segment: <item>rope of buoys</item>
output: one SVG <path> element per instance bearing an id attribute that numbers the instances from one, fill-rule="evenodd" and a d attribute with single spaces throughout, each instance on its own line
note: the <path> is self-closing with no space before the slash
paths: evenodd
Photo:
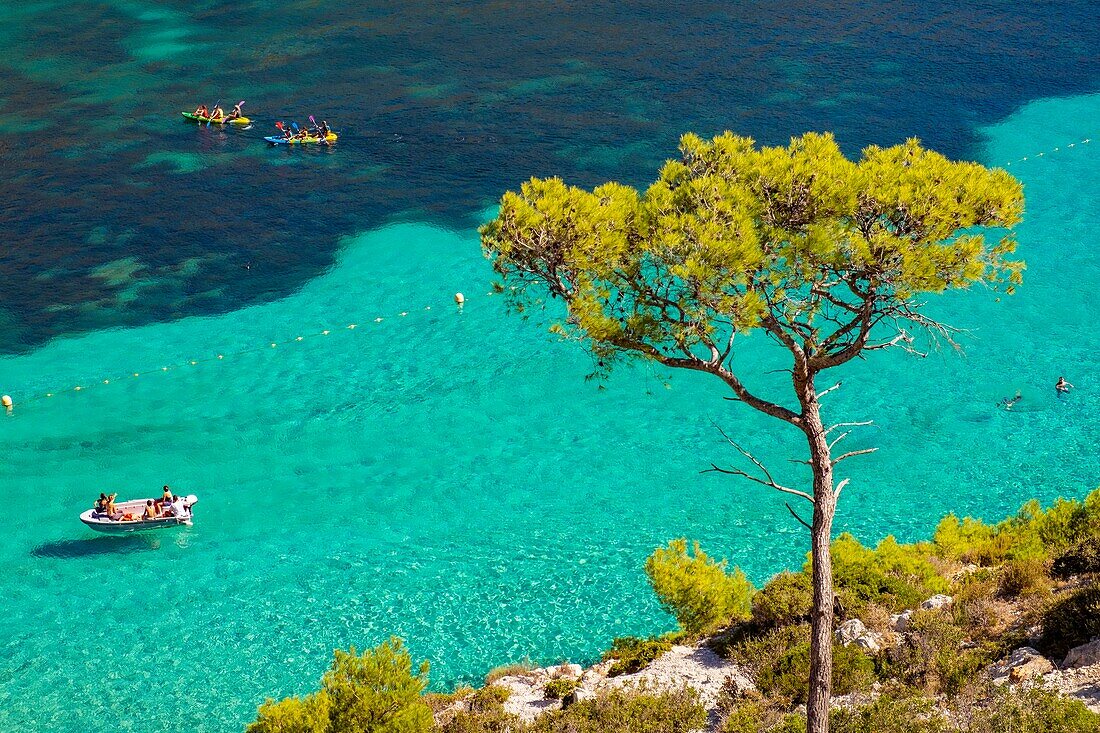
<path id="1" fill-rule="evenodd" d="M 219 352 L 212 356 L 189 359 L 171 364 L 144 370 L 131 371 L 121 375 L 99 379 L 87 380 L 71 387 L 36 393 L 21 400 L 21 404 L 30 403 L 63 395 L 87 391 L 90 387 L 135 379 L 147 374 L 169 372 L 192 366 L 221 361 L 229 357 L 241 356 L 297 343 L 310 339 L 327 337 L 339 331 L 353 331 L 359 327 L 359 323 L 353 322 L 337 328 L 329 328 L 304 334 L 282 341 L 270 341 L 261 346 L 254 346 L 230 352 Z M 11 395 L 0 395 L 0 406 L 11 412 L 14 403 Z M 466 298 L 462 293 L 455 293 L 454 300 L 457 312 L 461 312 Z M 412 311 L 401 311 L 392 318 L 404 318 L 410 315 Z M 385 322 L 387 317 L 378 316 L 371 320 L 377 324 Z M 432 311 L 432 306 L 424 306 L 421 312 Z"/>
<path id="2" fill-rule="evenodd" d="M 1071 149 L 1075 149 L 1079 146 L 1090 144 L 1093 140 L 1090 138 L 1084 138 L 1082 140 L 1053 148 L 1049 150 L 1040 152 L 1011 161 L 1004 164 L 1007 167 L 1027 161 L 1045 157 L 1055 153 Z"/>

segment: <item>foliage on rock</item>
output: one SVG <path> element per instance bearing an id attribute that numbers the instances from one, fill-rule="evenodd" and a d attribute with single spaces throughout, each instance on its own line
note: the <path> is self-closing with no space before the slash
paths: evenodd
<path id="1" fill-rule="evenodd" d="M 353 646 L 350 651 L 335 650 L 332 665 L 324 675 L 320 692 L 300 698 L 294 697 L 278 702 L 268 700 L 259 708 L 257 720 L 248 727 L 248 733 L 426 733 L 434 727 L 431 710 L 421 696 L 427 683 L 428 664 L 424 661 L 414 673 L 411 658 L 399 638 L 393 638 L 359 655 Z"/>
<path id="2" fill-rule="evenodd" d="M 1036 647 L 1048 657 L 1059 660 L 1063 658 L 1070 649 L 1100 636 L 1100 583 L 1094 583 L 1076 591 L 1053 604 L 1043 615 L 1041 636 Z"/>
<path id="3" fill-rule="evenodd" d="M 634 637 L 619 637 L 614 639 L 611 648 L 604 652 L 602 659 L 606 660 L 615 659 L 607 674 L 612 677 L 637 672 L 672 648 L 672 641 L 666 637 L 653 637 L 645 639 Z"/>
<path id="4" fill-rule="evenodd" d="M 809 620 L 813 597 L 811 578 L 805 573 L 783 572 L 772 578 L 752 599 L 752 622 L 762 628 L 768 628 L 802 623 Z"/>
<path id="5" fill-rule="evenodd" d="M 731 621 L 747 619 L 751 613 L 751 600 L 754 589 L 738 567 L 731 574 L 726 571 L 727 561 L 716 562 L 701 550 L 698 542 L 694 543 L 692 552 L 688 551 L 686 538 L 670 541 L 669 546 L 656 549 L 646 562 L 645 571 L 654 590 L 663 607 L 676 617 L 682 629 L 691 634 L 707 633 Z"/>

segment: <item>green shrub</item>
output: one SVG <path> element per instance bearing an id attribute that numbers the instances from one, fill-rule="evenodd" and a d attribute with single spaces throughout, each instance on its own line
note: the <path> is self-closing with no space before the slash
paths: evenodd
<path id="1" fill-rule="evenodd" d="M 1006 598 L 1015 598 L 1045 594 L 1050 592 L 1051 584 L 1045 561 L 1039 558 L 1021 558 L 1008 561 L 1002 568 L 999 579 L 999 593 Z"/>
<path id="2" fill-rule="evenodd" d="M 423 661 L 417 673 L 413 673 L 412 662 L 400 639 L 394 637 L 359 656 L 353 646 L 349 652 L 335 649 L 333 663 L 322 679 L 322 688 L 319 693 L 302 698 L 289 698 L 277 703 L 270 700 L 260 707 L 256 721 L 249 726 L 248 733 L 302 733 L 355 731 L 365 733 L 426 733 L 433 728 L 432 712 L 421 696 L 427 682 L 428 663 Z"/>
<path id="3" fill-rule="evenodd" d="M 259 707 L 256 720 L 247 726 L 246 733 L 326 733 L 329 720 L 329 702 L 324 693 L 317 693 L 303 697 L 290 697 L 277 701 L 269 698 Z"/>
<path id="4" fill-rule="evenodd" d="M 807 702 L 810 661 L 810 642 L 803 642 L 789 649 L 771 665 L 761 670 L 756 676 L 757 687 L 766 694 L 790 700 L 797 705 Z M 833 649 L 832 695 L 841 695 L 869 689 L 874 680 L 874 662 L 855 646 L 846 647 L 837 645 Z"/>
<path id="5" fill-rule="evenodd" d="M 1053 691 L 1032 687 L 1018 687 L 1013 690 L 999 687 L 993 691 L 991 700 L 975 712 L 966 733 L 1094 733 L 1100 729 L 1100 716 L 1090 711 L 1078 700 L 1063 697 Z"/>
<path id="6" fill-rule="evenodd" d="M 705 727 L 707 717 L 697 693 L 689 688 L 653 694 L 646 691 L 624 690 L 610 690 L 599 693 L 595 698 L 578 701 L 565 709 L 543 714 L 527 729 L 529 733 L 688 733 Z"/>
<path id="7" fill-rule="evenodd" d="M 767 628 L 801 623 L 809 620 L 813 597 L 812 580 L 806 573 L 783 572 L 772 578 L 752 599 L 752 621 L 760 627 Z"/>
<path id="8" fill-rule="evenodd" d="M 504 677 L 511 676 L 521 676 L 535 669 L 535 665 L 528 659 L 523 661 L 499 666 L 492 669 L 487 673 L 484 684 L 488 686 Z"/>
<path id="9" fill-rule="evenodd" d="M 607 673 L 610 677 L 637 672 L 672 648 L 672 642 L 667 638 L 652 637 L 647 639 L 642 639 L 635 637 L 618 637 L 613 640 L 611 648 L 603 653 L 603 660 L 616 659 Z"/>
<path id="10" fill-rule="evenodd" d="M 768 702 L 760 700 L 746 700 L 740 702 L 726 711 L 718 729 L 719 733 L 759 733 L 763 731 L 788 731 L 792 733 L 805 733 L 806 727 L 805 717 L 788 714 Z"/>
<path id="11" fill-rule="evenodd" d="M 979 569 L 978 571 L 964 575 L 956 581 L 951 590 L 954 601 L 951 607 L 951 613 L 954 623 L 975 639 L 987 639 L 995 635 L 1003 620 L 994 596 L 999 592 L 999 579 L 989 570 Z"/>
<path id="12" fill-rule="evenodd" d="M 969 516 L 961 521 L 953 514 L 944 518 L 937 527 L 933 542 L 938 554 L 949 559 L 989 566 L 995 566 L 1012 559 L 1049 559 L 1087 534 L 1100 531 L 1100 494 L 1094 491 L 1082 502 L 1072 500 L 1058 499 L 1045 511 L 1035 499 L 1025 503 L 1016 515 L 995 525 L 988 525 Z"/>
<path id="13" fill-rule="evenodd" d="M 441 727 L 443 733 L 516 733 L 523 729 L 518 717 L 505 712 L 504 705 L 510 694 L 509 689 L 498 686 L 490 685 L 475 692 L 470 696 L 466 710 L 457 712 L 444 721 Z"/>
<path id="14" fill-rule="evenodd" d="M 1052 565 L 1052 574 L 1059 578 L 1068 578 L 1078 574 L 1095 573 L 1100 572 L 1100 534 L 1094 534 L 1090 533 L 1080 538 L 1072 545 L 1063 551 L 1054 561 Z"/>
<path id="15" fill-rule="evenodd" d="M 948 733 L 954 729 L 944 715 L 935 709 L 933 700 L 923 697 L 898 697 L 885 693 L 867 705 L 856 708 L 837 708 L 832 710 L 830 716 L 830 729 L 832 733 Z"/>
<path id="16" fill-rule="evenodd" d="M 579 686 L 579 681 L 574 679 L 563 678 L 559 678 L 547 682 L 544 687 L 544 697 L 547 699 L 563 699 L 572 694 Z"/>
<path id="17" fill-rule="evenodd" d="M 675 616 L 682 629 L 692 634 L 705 634 L 733 620 L 749 618 L 753 588 L 740 569 L 735 568 L 732 574 L 726 572 L 727 561 L 715 562 L 700 549 L 698 542 L 693 544 L 693 554 L 689 554 L 685 538 L 671 541 L 667 547 L 656 549 L 645 563 L 645 571 L 654 590 L 663 607 Z"/>
<path id="18" fill-rule="evenodd" d="M 1100 584 L 1094 584 L 1076 591 L 1069 596 L 1057 602 L 1044 613 L 1042 620 L 1042 632 L 1037 647 L 1048 657 L 1058 660 L 1062 659 L 1071 648 L 1087 642 L 1100 635 Z"/>
<path id="19" fill-rule="evenodd" d="M 417 673 L 413 672 L 411 658 L 399 638 L 394 637 L 359 656 L 353 646 L 349 652 L 335 650 L 333 663 L 322 679 L 322 688 L 329 699 L 329 731 L 359 731 L 375 733 L 411 733 L 431 730 L 433 726 L 431 710 L 420 696 L 427 684 L 428 662 L 422 662 Z"/>
<path id="20" fill-rule="evenodd" d="M 793 647 L 804 644 L 809 645 L 810 629 L 808 623 L 796 626 L 777 627 L 756 635 L 746 636 L 731 641 L 723 648 L 716 651 L 745 669 L 760 688 L 759 679 L 775 666 L 780 658 L 786 654 Z"/>
<path id="21" fill-rule="evenodd" d="M 942 693 L 953 697 L 970 681 L 975 678 L 983 667 L 992 662 L 1001 650 L 995 645 L 981 644 L 964 648 L 963 643 L 966 639 L 965 631 L 953 623 L 951 615 L 938 611 L 917 611 L 912 615 L 904 643 L 888 652 L 881 671 L 883 676 L 892 677 L 933 694 Z"/>
<path id="22" fill-rule="evenodd" d="M 834 583 L 852 613 L 858 613 L 871 603 L 895 610 L 914 607 L 929 596 L 947 590 L 948 584 L 930 560 L 930 545 L 899 545 L 893 537 L 887 537 L 873 550 L 862 546 L 854 536 L 844 532 L 832 544 Z M 805 569 L 809 571 L 809 560 Z"/>
<path id="23" fill-rule="evenodd" d="M 471 710 L 482 712 L 490 712 L 503 709 L 504 704 L 509 699 L 511 692 L 508 688 L 497 685 L 487 685 L 474 693 L 471 698 L 469 706 Z"/>

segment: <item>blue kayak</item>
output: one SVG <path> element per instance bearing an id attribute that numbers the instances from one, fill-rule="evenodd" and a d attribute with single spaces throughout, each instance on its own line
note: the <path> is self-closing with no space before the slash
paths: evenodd
<path id="1" fill-rule="evenodd" d="M 273 136 L 265 137 L 264 140 L 274 145 L 287 144 L 315 143 L 328 142 L 333 142 L 337 140 L 337 134 L 330 131 L 324 140 L 318 137 L 294 138 L 288 139 L 282 136 Z"/>

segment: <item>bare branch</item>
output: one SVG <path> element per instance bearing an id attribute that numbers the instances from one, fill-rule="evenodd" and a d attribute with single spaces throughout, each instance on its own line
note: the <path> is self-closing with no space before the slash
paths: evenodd
<path id="1" fill-rule="evenodd" d="M 828 448 L 830 451 L 841 441 L 849 435 L 853 431 L 849 430 L 842 433 L 828 444 Z"/>
<path id="2" fill-rule="evenodd" d="M 845 478 L 839 483 L 834 491 L 834 502 L 838 501 L 841 493 L 845 486 L 849 484 L 850 480 L 849 478 Z"/>
<path id="3" fill-rule="evenodd" d="M 863 449 L 847 452 L 841 455 L 832 461 L 832 465 L 835 467 L 840 461 L 856 456 L 869 454 L 877 451 L 879 448 L 870 448 L 866 449 Z"/>
<path id="4" fill-rule="evenodd" d="M 812 526 L 800 517 L 790 505 L 788 502 L 784 502 L 786 507 L 794 518 L 802 524 L 803 526 L 812 531 Z"/>
<path id="5" fill-rule="evenodd" d="M 739 469 L 723 469 L 712 463 L 712 468 L 702 472 L 717 472 L 729 475 L 735 475 L 743 477 L 781 492 L 801 497 L 811 503 L 815 503 L 814 498 L 808 493 L 778 484 L 762 462 L 730 438 L 720 426 L 714 423 L 715 427 L 730 445 L 756 466 L 763 473 L 764 479 Z"/>
<path id="6" fill-rule="evenodd" d="M 862 422 L 842 422 L 834 424 L 825 429 L 823 435 L 827 435 L 835 429 L 843 427 L 850 427 L 867 426 L 873 424 L 873 421 L 866 421 Z"/>
<path id="7" fill-rule="evenodd" d="M 816 395 L 817 399 L 819 400 L 826 395 L 840 388 L 842 384 L 839 380 L 836 384 L 821 392 Z"/>

